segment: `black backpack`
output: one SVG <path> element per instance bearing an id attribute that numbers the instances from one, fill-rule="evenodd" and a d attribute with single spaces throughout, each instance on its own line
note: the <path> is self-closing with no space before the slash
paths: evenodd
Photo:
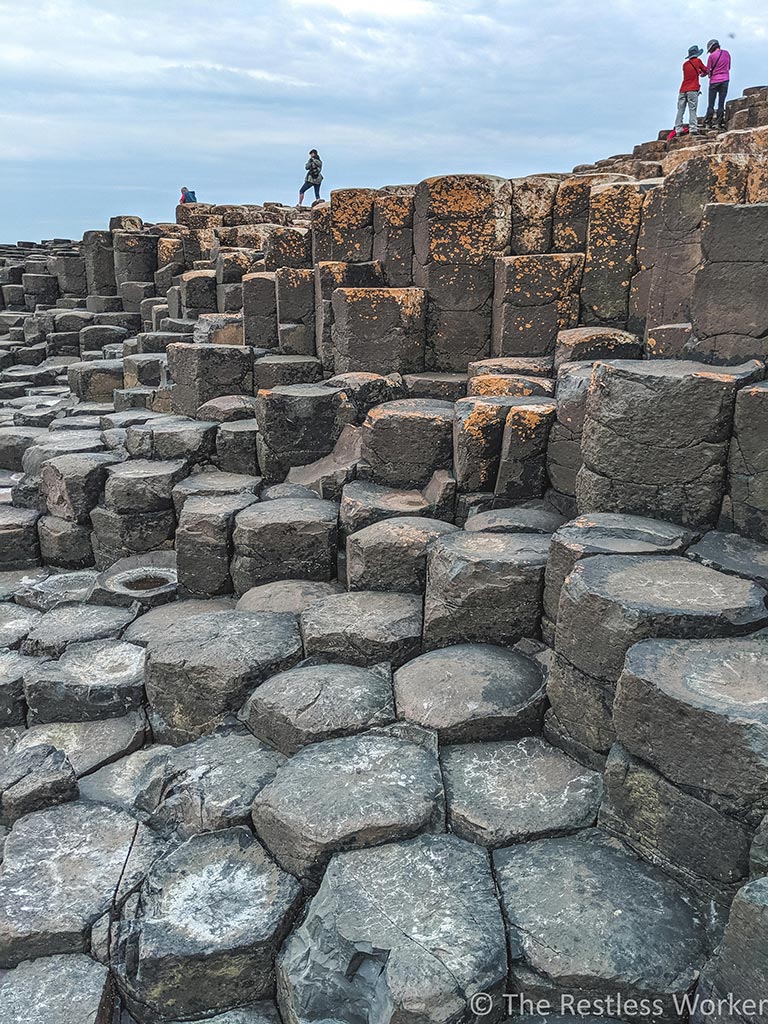
<path id="1" fill-rule="evenodd" d="M 197 203 L 196 195 L 194 191 L 188 189 L 187 194 L 187 202 Z"/>

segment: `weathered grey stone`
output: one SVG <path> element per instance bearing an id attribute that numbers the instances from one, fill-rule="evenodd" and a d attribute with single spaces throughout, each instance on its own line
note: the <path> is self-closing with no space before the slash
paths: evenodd
<path id="1" fill-rule="evenodd" d="M 90 524 L 90 512 L 99 502 L 106 481 L 108 468 L 121 460 L 118 454 L 104 452 L 63 455 L 51 459 L 42 466 L 40 490 L 50 514 L 85 525 Z"/>
<path id="2" fill-rule="evenodd" d="M 395 701 L 399 717 L 436 731 L 442 743 L 456 743 L 515 738 L 539 731 L 546 703 L 543 674 L 540 666 L 524 654 L 488 644 L 462 643 L 428 652 L 397 669 L 394 678 Z"/>
<path id="3" fill-rule="evenodd" d="M 138 749 L 144 741 L 146 729 L 146 719 L 142 712 L 133 711 L 121 718 L 112 718 L 93 721 L 48 723 L 33 725 L 22 734 L 18 741 L 17 750 L 27 749 L 42 744 L 49 744 L 65 753 L 79 778 Z"/>
<path id="4" fill-rule="evenodd" d="M 239 717 L 254 735 L 290 756 L 306 745 L 358 732 L 393 721 L 395 716 L 390 669 L 384 665 L 370 669 L 340 664 L 322 665 L 301 666 L 274 676 L 260 685 L 248 699 L 239 713 Z"/>
<path id="5" fill-rule="evenodd" d="M 161 461 L 141 459 L 134 459 L 109 468 L 104 491 L 104 502 L 111 509 L 119 513 L 138 512 L 142 513 L 167 511 L 172 507 L 172 492 L 175 486 L 187 473 L 187 466 L 183 459 L 168 461 Z"/>
<path id="6" fill-rule="evenodd" d="M 348 424 L 344 427 L 332 452 L 327 456 L 301 467 L 292 467 L 289 471 L 286 484 L 272 487 L 289 486 L 304 487 L 315 495 L 324 499 L 337 501 L 341 499 L 344 485 L 354 479 L 361 458 L 362 444 L 362 428 Z"/>
<path id="7" fill-rule="evenodd" d="M 260 477 L 247 474 L 203 470 L 189 475 L 173 488 L 173 502 L 177 517 L 181 516 L 185 502 L 188 498 L 201 496 L 212 497 L 242 493 L 259 495 L 262 481 Z"/>
<path id="8" fill-rule="evenodd" d="M 40 564 L 40 551 L 36 528 L 39 514 L 31 509 L 19 508 L 3 505 L 0 509 L 0 566 L 7 570 L 33 568 Z"/>
<path id="9" fill-rule="evenodd" d="M 369 468 L 372 482 L 391 487 L 420 487 L 427 484 L 435 470 L 451 468 L 452 461 L 453 404 L 446 402 L 416 399 L 404 399 L 376 407 L 369 413 L 363 426 L 362 458 Z"/>
<path id="10" fill-rule="evenodd" d="M 172 549 L 176 522 L 174 514 L 170 509 L 154 512 L 117 512 L 110 508 L 99 506 L 90 513 L 93 529 L 91 540 L 96 567 L 103 572 L 120 561 L 162 550 Z"/>
<path id="11" fill-rule="evenodd" d="M 258 500 L 254 494 L 242 494 L 213 497 L 193 497 L 186 501 L 176 530 L 175 541 L 179 586 L 184 594 L 211 597 L 232 592 L 233 586 L 230 570 L 230 563 L 233 552 L 233 534 L 235 519 L 238 513 Z"/>
<path id="12" fill-rule="evenodd" d="M 78 1024 L 111 1024 L 114 1000 L 111 979 L 107 968 L 82 954 L 45 957 L 20 964 L 0 981 L 0 1024 Z"/>
<path id="13" fill-rule="evenodd" d="M 553 536 L 545 573 L 545 584 L 543 600 L 544 611 L 554 629 L 562 586 L 566 578 L 580 559 L 598 554 L 680 554 L 695 538 L 694 534 L 679 526 L 650 518 L 609 513 L 596 513 L 578 517 L 560 528 Z"/>
<path id="14" fill-rule="evenodd" d="M 285 759 L 281 754 L 263 744 L 248 732 L 242 729 L 215 733 L 171 750 L 155 767 L 145 786 L 136 796 L 136 805 L 148 825 L 165 838 L 180 841 L 200 832 L 214 831 L 248 823 L 252 804 L 259 791 L 272 780 Z"/>
<path id="15" fill-rule="evenodd" d="M 352 590 L 388 590 L 400 592 L 422 592 L 425 586 L 427 553 L 433 541 L 442 536 L 455 532 L 457 528 L 451 524 L 424 517 L 408 517 L 404 516 L 375 523 L 349 536 L 346 545 L 348 586 Z"/>
<path id="16" fill-rule="evenodd" d="M 200 600 L 194 599 L 177 601 L 154 608 L 142 615 L 129 626 L 123 635 L 125 641 L 145 646 L 152 640 L 162 638 L 169 627 L 179 622 L 186 621 L 198 614 L 209 613 L 214 614 L 234 609 L 234 601 L 228 597 L 208 600 Z"/>
<path id="17" fill-rule="evenodd" d="M 732 529 L 764 543 L 768 542 L 768 454 L 763 440 L 768 422 L 768 381 L 741 388 L 737 395 L 733 423 L 733 439 L 729 451 L 729 492 L 724 502 L 721 529 Z"/>
<path id="18" fill-rule="evenodd" d="M 129 455 L 133 458 L 166 460 L 185 459 L 192 464 L 197 464 L 209 461 L 215 452 L 215 443 L 218 423 L 192 419 L 187 417 L 167 415 L 128 427 L 125 445 Z"/>
<path id="19" fill-rule="evenodd" d="M 735 815 L 750 818 L 754 827 L 768 810 L 768 797 L 765 791 L 768 721 L 763 682 L 768 661 L 768 635 L 751 637 L 695 640 L 647 640 L 630 648 L 617 688 L 615 723 L 620 741 L 628 752 L 654 767 L 673 783 Z"/>
<path id="20" fill-rule="evenodd" d="M 10 825 L 24 815 L 78 798 L 78 784 L 73 767 L 63 752 L 50 746 L 41 745 L 15 751 L 5 760 L 0 768 L 0 824 Z"/>
<path id="21" fill-rule="evenodd" d="M 758 370 L 756 362 L 715 372 L 701 364 L 675 360 L 619 360 L 596 364 L 588 392 L 582 446 L 583 464 L 576 483 L 579 512 L 618 512 L 657 516 L 698 529 L 715 527 L 724 491 L 726 463 L 736 389 Z"/>
<path id="22" fill-rule="evenodd" d="M 265 479 L 274 483 L 284 480 L 290 468 L 311 463 L 331 453 L 345 426 L 354 421 L 356 413 L 344 390 L 329 387 L 324 384 L 300 383 L 260 390 L 256 397 L 257 447 L 258 461 Z"/>
<path id="23" fill-rule="evenodd" d="M 429 516 L 434 513 L 425 494 L 419 490 L 399 490 L 361 480 L 354 480 L 344 486 L 340 508 L 340 529 L 343 535 L 347 536 L 379 521 L 399 516 Z"/>
<path id="24" fill-rule="evenodd" d="M 237 611 L 260 612 L 283 612 L 298 615 L 314 602 L 326 597 L 342 593 L 343 589 L 339 584 L 316 581 L 292 580 L 282 580 L 251 588 L 242 595 L 236 605 Z"/>
<path id="25" fill-rule="evenodd" d="M 93 570 L 85 570 L 80 572 L 67 572 L 45 576 L 41 579 L 29 581 L 20 585 L 14 596 L 15 601 L 22 606 L 45 612 L 64 603 L 73 603 L 87 600 L 98 574 Z"/>
<path id="26" fill-rule="evenodd" d="M 26 707 L 24 697 L 24 675 L 35 668 L 37 664 L 37 659 L 25 657 L 13 650 L 3 649 L 0 652 L 0 728 L 13 725 L 24 725 L 26 716 Z"/>
<path id="27" fill-rule="evenodd" d="M 142 647 L 113 639 L 70 644 L 57 662 L 46 662 L 27 671 L 24 682 L 24 694 L 28 709 L 27 721 L 30 725 L 68 721 L 90 721 L 108 718 L 118 718 L 142 706 L 145 651 Z"/>
<path id="28" fill-rule="evenodd" d="M 727 905 L 748 877 L 752 832 L 746 824 L 724 814 L 691 794 L 680 789 L 648 765 L 628 755 L 619 744 L 614 744 L 608 757 L 605 773 L 606 796 L 600 810 L 599 823 L 602 828 L 618 836 L 647 860 L 659 866 L 694 890 Z"/>
<path id="29" fill-rule="evenodd" d="M 334 290 L 331 301 L 333 321 L 331 329 L 332 365 L 337 373 L 369 371 L 385 374 L 390 372 L 405 373 L 417 373 L 425 369 L 425 340 L 427 305 L 426 292 L 421 288 L 349 288 L 341 287 Z"/>
<path id="30" fill-rule="evenodd" d="M 705 636 L 728 636 L 752 631 L 766 622 L 765 592 L 754 584 L 715 571 L 674 556 L 597 555 L 578 562 L 561 590 L 555 639 L 556 657 L 548 682 L 548 693 L 555 717 L 573 738 L 604 754 L 613 742 L 612 706 L 615 689 L 629 647 L 640 640 L 662 636 L 696 639 Z"/>
<path id="31" fill-rule="evenodd" d="M 94 565 L 95 560 L 91 531 L 88 527 L 54 516 L 42 516 L 38 522 L 38 533 L 42 560 L 51 566 L 64 570 L 80 570 Z"/>
<path id="32" fill-rule="evenodd" d="M 167 628 L 162 636 L 149 639 L 145 681 L 155 739 L 177 745 L 196 739 L 222 721 L 227 714 L 237 711 L 259 682 L 270 675 L 291 667 L 301 658 L 301 641 L 295 616 L 276 613 L 223 612 L 198 615 Z"/>
<path id="33" fill-rule="evenodd" d="M 164 771 L 168 756 L 175 749 L 168 745 L 154 744 L 143 749 L 135 751 L 113 762 L 102 767 L 79 780 L 80 799 L 117 807 L 137 817 L 137 798 L 154 778 Z"/>
<path id="34" fill-rule="evenodd" d="M 768 878 L 759 878 L 744 886 L 736 896 L 721 943 L 714 958 L 703 970 L 699 993 L 705 999 L 723 1000 L 719 1007 L 716 1002 L 712 1013 L 707 1013 L 706 1003 L 699 1009 L 695 1019 L 717 1022 L 729 1019 L 738 1021 L 759 1020 L 764 1017 L 765 986 L 768 981 L 765 953 L 767 938 L 766 931 L 766 905 L 768 901 Z M 731 1002 L 737 1010 L 730 1012 Z"/>
<path id="35" fill-rule="evenodd" d="M 338 505 L 321 500 L 281 499 L 250 506 L 236 516 L 233 535 L 234 553 L 232 576 L 236 592 L 241 595 L 254 586 L 278 580 L 291 578 L 327 581 L 335 576 Z"/>
<path id="36" fill-rule="evenodd" d="M 5 602 L 0 605 L 0 645 L 4 648 L 18 648 L 24 639 L 42 619 L 42 612 Z"/>
<path id="37" fill-rule="evenodd" d="M 444 827 L 443 787 L 436 756 L 421 746 L 395 737 L 368 733 L 360 735 L 329 740 L 303 748 L 277 772 L 276 778 L 257 795 L 252 808 L 253 825 L 258 836 L 283 867 L 309 884 L 318 883 L 329 858 L 334 852 L 408 838 L 420 832 Z"/>
<path id="38" fill-rule="evenodd" d="M 422 604 L 418 595 L 375 592 L 355 592 L 325 598 L 310 605 L 300 614 L 301 628 L 306 656 L 318 656 L 358 665 L 371 666 L 383 661 L 390 661 L 397 667 L 421 652 Z"/>
<path id="39" fill-rule="evenodd" d="M 274 984 L 274 958 L 298 908 L 301 891 L 299 884 L 273 863 L 245 828 L 234 828 L 211 834 L 197 835 L 155 862 L 140 890 L 139 898 L 128 901 L 113 931 L 112 960 L 121 994 L 144 1022 L 218 1013 L 270 995 Z"/>
<path id="40" fill-rule="evenodd" d="M 405 1024 L 445 1024 L 466 1017 L 473 994 L 483 991 L 500 1004 L 506 981 L 507 959 L 503 925 L 486 852 L 453 836 L 424 835 L 405 842 L 392 843 L 379 848 L 336 855 L 303 921 L 286 943 L 277 962 L 278 1002 L 286 1022 L 294 1024 L 307 1020 L 355 1020 L 376 1019 L 391 1024 L 400 1019 Z"/>
<path id="41" fill-rule="evenodd" d="M 18 591 L 46 578 L 51 573 L 47 566 L 28 570 L 9 570 L 0 572 L 0 602 L 15 600 L 15 596 Z"/>
<path id="42" fill-rule="evenodd" d="M 583 767 L 539 737 L 525 737 L 519 740 L 448 746 L 441 750 L 441 766 L 446 788 L 448 824 L 451 831 L 470 841 L 493 848 L 550 836 L 563 835 L 594 825 L 603 790 L 600 774 Z"/>
<path id="43" fill-rule="evenodd" d="M 681 997 L 694 983 L 708 949 L 705 917 L 694 899 L 661 872 L 630 855 L 619 844 L 592 830 L 578 836 L 547 839 L 495 851 L 493 858 L 509 933 L 511 956 L 511 984 L 531 998 L 558 1000 L 565 993 L 592 1000 L 620 993 L 623 999 L 660 1000 L 659 1020 L 676 1020 L 673 996 Z"/>
<path id="44" fill-rule="evenodd" d="M 428 554 L 424 625 L 424 642 L 427 647 L 436 647 L 461 641 L 476 642 L 490 641 L 511 644 L 525 636 L 535 635 L 539 629 L 544 568 L 549 546 L 549 538 L 541 535 L 472 533 L 462 531 L 434 542 Z"/>
<path id="45" fill-rule="evenodd" d="M 486 533 L 527 533 L 551 535 L 566 523 L 566 519 L 547 502 L 538 498 L 520 502 L 509 508 L 500 508 L 471 515 L 464 525 L 464 531 Z"/>
<path id="46" fill-rule="evenodd" d="M 78 603 L 71 603 L 57 606 L 34 621 L 34 626 L 23 643 L 23 654 L 59 657 L 69 644 L 117 638 L 136 616 L 137 609 L 95 606 Z"/>
<path id="47" fill-rule="evenodd" d="M 687 552 L 688 557 L 711 568 L 746 579 L 750 579 L 768 589 L 768 545 L 762 544 L 734 533 L 712 531 L 707 533 L 695 544 L 690 547 Z"/>
<path id="48" fill-rule="evenodd" d="M 28 815 L 14 825 L 5 843 L 3 869 L 0 879 L 0 963 L 4 968 L 13 967 L 25 960 L 62 953 L 84 952 L 88 949 L 91 926 L 114 905 L 119 905 L 139 883 L 162 847 L 161 841 L 127 814 L 109 807 L 78 801 Z"/>
<path id="49" fill-rule="evenodd" d="M 609 327 L 579 327 L 558 332 L 555 354 L 555 371 L 564 363 L 576 361 L 590 361 L 600 359 L 640 359 L 643 355 L 642 341 L 635 335 L 627 331 Z"/>

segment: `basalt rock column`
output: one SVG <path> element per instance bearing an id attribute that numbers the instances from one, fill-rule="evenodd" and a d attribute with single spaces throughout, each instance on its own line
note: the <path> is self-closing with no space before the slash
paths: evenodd
<path id="1" fill-rule="evenodd" d="M 491 304 L 493 285 L 493 258 L 508 254 L 511 234 L 511 185 L 506 179 L 477 175 L 453 175 L 427 179 L 417 186 L 414 211 L 414 283 L 428 290 L 429 296 L 427 339 L 427 364 L 429 368 L 450 372 L 464 372 L 468 361 L 486 358 L 490 353 Z"/>
<path id="2" fill-rule="evenodd" d="M 596 555 L 577 562 L 560 591 L 555 638 L 555 660 L 547 685 L 552 708 L 549 725 L 552 734 L 584 760 L 599 763 L 599 755 L 605 755 L 614 741 L 613 706 L 616 685 L 629 646 L 642 639 L 657 637 L 692 638 L 735 635 L 752 632 L 768 621 L 765 590 L 750 582 L 728 576 L 676 556 Z"/>
<path id="3" fill-rule="evenodd" d="M 702 250 L 705 262 L 696 274 L 691 305 L 691 318 L 694 341 L 689 347 L 692 356 L 708 363 L 735 364 L 752 358 L 764 360 L 768 357 L 768 204 L 745 206 L 712 204 L 706 207 L 702 231 Z"/>
<path id="4" fill-rule="evenodd" d="M 758 363 L 716 372 L 702 364 L 674 360 L 616 361 L 597 363 L 589 389 L 582 445 L 584 463 L 577 477 L 577 497 L 579 512 L 622 512 L 660 517 L 696 528 L 712 528 L 716 523 L 725 487 L 725 470 L 737 386 L 748 383 L 751 375 L 762 373 Z"/>
<path id="5" fill-rule="evenodd" d="M 551 254 L 504 257 L 495 260 L 495 282 L 493 298 L 493 321 L 491 350 L 493 356 L 544 356 L 553 354 L 558 332 L 577 326 L 579 310 L 579 294 L 584 258 L 578 254 Z"/>
<path id="6" fill-rule="evenodd" d="M 582 321 L 586 324 L 626 326 L 629 310 L 629 299 L 631 278 L 636 266 L 636 248 L 644 196 L 650 185 L 632 182 L 628 183 L 611 183 L 595 186 L 591 194 L 588 239 L 581 295 Z"/>

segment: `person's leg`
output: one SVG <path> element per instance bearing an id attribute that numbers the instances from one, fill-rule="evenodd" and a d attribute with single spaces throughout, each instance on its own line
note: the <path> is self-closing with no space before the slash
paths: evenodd
<path id="1" fill-rule="evenodd" d="M 720 128 L 725 128 L 725 106 L 729 83 L 728 81 L 718 84 L 718 123 Z"/>
<path id="2" fill-rule="evenodd" d="M 712 126 L 712 122 L 715 110 L 715 102 L 717 94 L 717 85 L 710 85 L 708 91 L 708 105 L 705 118 L 705 126 L 708 128 Z"/>
<path id="3" fill-rule="evenodd" d="M 320 184 L 316 184 L 312 187 L 314 187 L 315 196 L 316 200 L 320 199 Z"/>
<path id="4" fill-rule="evenodd" d="M 676 135 L 680 135 L 683 124 L 684 114 L 687 94 L 681 92 L 678 97 L 677 112 L 674 128 Z"/>
<path id="5" fill-rule="evenodd" d="M 699 93 L 696 91 L 687 93 L 688 101 L 689 127 L 690 133 L 695 134 L 698 129 L 698 103 Z"/>
<path id="6" fill-rule="evenodd" d="M 304 196 L 309 187 L 308 183 L 305 182 L 302 186 L 299 192 L 299 198 L 298 207 L 303 205 Z"/>

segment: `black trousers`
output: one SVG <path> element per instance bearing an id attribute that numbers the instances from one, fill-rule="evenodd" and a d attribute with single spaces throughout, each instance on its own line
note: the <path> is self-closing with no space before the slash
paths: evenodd
<path id="1" fill-rule="evenodd" d="M 300 190 L 300 195 L 302 196 L 311 189 L 314 189 L 315 194 L 316 198 L 320 199 L 320 185 L 305 181 Z"/>
<path id="2" fill-rule="evenodd" d="M 707 124 L 711 123 L 715 114 L 715 108 L 716 102 L 718 107 L 717 114 L 719 124 L 724 126 L 725 118 L 725 103 L 728 90 L 729 81 L 709 85 L 708 108 L 706 114 L 705 120 Z"/>

